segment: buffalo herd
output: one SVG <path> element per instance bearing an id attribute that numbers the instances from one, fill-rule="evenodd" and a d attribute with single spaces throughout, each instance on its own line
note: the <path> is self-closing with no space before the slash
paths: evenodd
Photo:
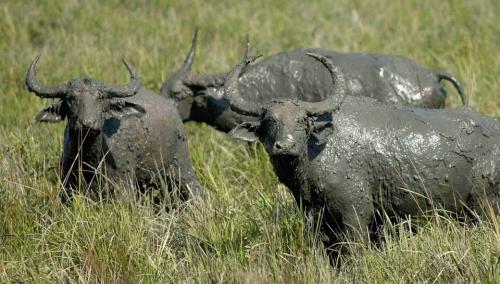
<path id="1" fill-rule="evenodd" d="M 59 169 L 63 188 L 61 200 L 68 203 L 76 191 L 84 191 L 93 196 L 104 191 L 112 194 L 118 183 L 133 183 L 139 192 L 158 190 L 165 195 L 177 190 L 183 200 L 203 200 L 208 193 L 198 182 L 191 163 L 183 121 L 203 122 L 233 138 L 249 142 L 258 141 L 263 144 L 278 178 L 290 191 L 300 207 L 319 221 L 321 239 L 327 247 L 340 243 L 345 236 L 369 238 L 384 217 L 400 219 L 424 214 L 432 209 L 439 208 L 460 215 L 492 209 L 497 210 L 500 203 L 500 118 L 484 116 L 468 107 L 462 85 L 453 75 L 424 68 L 406 57 L 360 53 L 344 53 L 322 49 L 300 48 L 277 53 L 256 62 L 259 57 L 252 55 L 248 38 L 244 58 L 231 71 L 217 74 L 198 75 L 191 72 L 196 50 L 197 36 L 195 31 L 190 50 L 181 68 L 163 83 L 159 95 L 142 87 L 139 76 L 129 63 L 123 62 L 130 75 L 129 83 L 120 85 L 105 83 L 86 77 L 71 80 L 64 84 L 45 87 L 36 77 L 37 56 L 28 69 L 26 83 L 28 90 L 41 98 L 57 99 L 35 116 L 38 122 L 59 122 L 67 120 Z M 442 83 L 443 79 L 452 83 L 464 106 L 453 109 L 444 109 L 447 93 Z"/>

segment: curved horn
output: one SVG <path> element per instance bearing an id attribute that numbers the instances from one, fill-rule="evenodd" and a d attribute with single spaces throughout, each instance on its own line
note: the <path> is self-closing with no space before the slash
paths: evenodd
<path id="1" fill-rule="evenodd" d="M 107 94 L 112 97 L 129 97 L 135 95 L 141 86 L 141 84 L 139 76 L 132 67 L 126 60 L 122 59 L 123 63 L 129 72 L 130 76 L 130 82 L 126 85 L 121 85 L 103 84 L 101 90 Z"/>
<path id="2" fill-rule="evenodd" d="M 224 98 L 229 101 L 230 106 L 232 110 L 238 113 L 243 115 L 256 116 L 260 116 L 261 112 L 261 107 L 253 101 L 247 101 L 241 96 L 237 87 L 238 79 L 243 71 L 244 68 L 256 60 L 260 56 L 250 56 L 250 43 L 247 36 L 246 50 L 244 57 L 242 61 L 235 66 L 235 67 L 229 74 L 224 85 Z"/>
<path id="3" fill-rule="evenodd" d="M 197 41 L 198 33 L 198 28 L 196 28 L 193 36 L 192 41 L 191 47 L 189 51 L 184 60 L 183 66 L 175 72 L 165 81 L 161 87 L 160 93 L 168 92 L 181 80 L 185 78 L 188 74 L 194 61 L 196 54 Z"/>
<path id="4" fill-rule="evenodd" d="M 344 74 L 340 68 L 332 63 L 331 60 L 326 57 L 319 54 L 313 53 L 308 53 L 306 54 L 316 59 L 322 63 L 328 70 L 330 72 L 333 83 L 333 89 L 331 93 L 325 100 L 318 102 L 310 103 L 312 102 L 305 103 L 306 111 L 309 115 L 320 115 L 325 113 L 330 112 L 338 108 L 342 103 L 345 97 L 346 93 L 346 85 L 345 78 Z"/>
<path id="5" fill-rule="evenodd" d="M 463 107 L 464 106 L 468 106 L 468 101 L 466 97 L 465 96 L 463 87 L 458 79 L 452 75 L 446 72 L 439 72 L 437 74 L 439 81 L 443 80 L 447 80 L 451 82 L 453 84 L 457 91 L 461 99 Z"/>
<path id="6" fill-rule="evenodd" d="M 62 85 L 52 86 L 47 87 L 42 85 L 36 78 L 36 67 L 38 62 L 40 58 L 40 55 L 37 55 L 31 64 L 28 69 L 26 77 L 26 84 L 30 92 L 34 92 L 38 96 L 42 98 L 62 98 L 67 94 L 68 90 L 66 84 Z"/>

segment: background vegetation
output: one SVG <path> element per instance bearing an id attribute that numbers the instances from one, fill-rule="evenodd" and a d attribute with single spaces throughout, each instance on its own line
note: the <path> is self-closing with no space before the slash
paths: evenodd
<path id="1" fill-rule="evenodd" d="M 331 266 L 323 248 L 315 242 L 314 228 L 308 225 L 285 187 L 279 184 L 265 153 L 259 145 L 250 146 L 233 141 L 203 125 L 188 123 L 190 149 L 199 179 L 209 192 L 209 199 L 204 206 L 186 205 L 167 213 L 125 194 L 112 203 L 94 202 L 80 196 L 72 207 L 61 206 L 58 197 L 60 186 L 54 170 L 61 151 L 63 125 L 39 125 L 34 122 L 34 115 L 47 103 L 27 92 L 24 83 L 26 68 L 36 54 L 42 53 L 38 74 L 42 82 L 57 83 L 85 75 L 107 82 L 125 82 L 128 76 L 119 59 L 126 58 L 139 70 L 145 86 L 157 92 L 163 80 L 181 64 L 195 26 L 200 28 L 199 48 L 194 70 L 201 73 L 226 71 L 238 61 L 243 52 L 244 34 L 250 33 L 255 51 L 266 55 L 298 46 L 405 55 L 426 66 L 456 74 L 464 83 L 473 108 L 488 115 L 500 115 L 499 83 L 500 51 L 500 0 L 331 1 L 121 1 L 117 0 L 99 1 L 25 1 L 3 0 L 0 7 L 0 282 L 222 282 L 402 282 L 500 282 L 500 226 L 495 217 L 483 218 L 472 224 L 460 224 L 451 218 L 437 214 L 426 218 L 386 227 L 386 239 L 380 247 L 360 243 L 339 267 Z M 450 106 L 459 104 L 455 92 L 450 90 Z M 409 227 L 417 227 L 418 234 L 410 233 Z"/>

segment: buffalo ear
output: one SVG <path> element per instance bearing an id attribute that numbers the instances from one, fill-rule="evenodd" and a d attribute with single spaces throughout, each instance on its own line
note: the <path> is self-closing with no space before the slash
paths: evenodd
<path id="1" fill-rule="evenodd" d="M 41 122 L 54 123 L 60 122 L 64 120 L 66 115 L 66 111 L 65 110 L 62 106 L 62 102 L 57 102 L 59 103 L 49 105 L 43 109 L 37 114 L 35 118 L 37 122 Z"/>
<path id="2" fill-rule="evenodd" d="M 332 120 L 327 120 L 329 121 L 318 121 L 314 122 L 312 131 L 311 135 L 314 140 L 316 145 L 322 145 L 326 143 L 328 139 L 329 136 L 333 133 L 334 129 L 334 125 Z"/>
<path id="3" fill-rule="evenodd" d="M 257 122 L 244 122 L 238 125 L 230 131 L 227 135 L 232 138 L 239 139 L 244 141 L 251 142 L 256 141 L 258 138 L 256 134 L 257 129 L 260 124 L 256 121 Z"/>
<path id="4" fill-rule="evenodd" d="M 113 117 L 120 117 L 118 118 L 133 116 L 139 117 L 143 116 L 146 112 L 146 110 L 141 106 L 137 104 L 126 101 L 117 101 L 111 103 L 110 106 L 108 113 L 110 115 Z"/>

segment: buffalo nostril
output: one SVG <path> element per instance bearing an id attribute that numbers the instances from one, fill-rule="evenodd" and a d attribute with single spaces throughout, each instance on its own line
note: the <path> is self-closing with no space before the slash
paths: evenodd
<path id="1" fill-rule="evenodd" d="M 285 148 L 283 144 L 280 142 L 276 142 L 274 146 L 276 148 L 274 149 L 281 150 Z"/>

